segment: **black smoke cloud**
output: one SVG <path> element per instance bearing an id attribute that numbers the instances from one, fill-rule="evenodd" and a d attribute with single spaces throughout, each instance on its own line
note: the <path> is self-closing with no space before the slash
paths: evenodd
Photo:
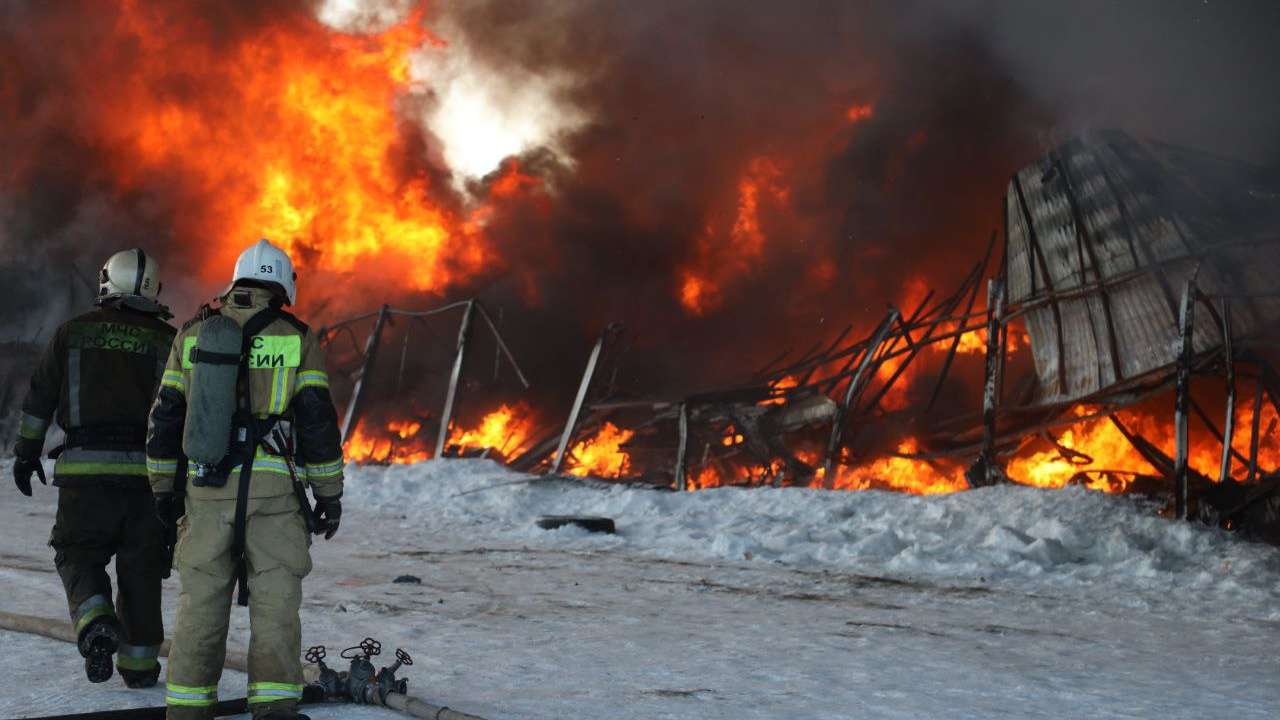
<path id="1" fill-rule="evenodd" d="M 570 99 L 593 121 L 567 144 L 574 167 L 555 179 L 557 204 L 544 218 L 508 217 L 493 232 L 515 267 L 535 267 L 531 332 L 571 317 L 563 330 L 579 332 L 580 357 L 593 330 L 614 319 L 627 321 L 639 335 L 639 383 L 652 389 L 716 383 L 785 347 L 801 348 L 851 321 L 865 330 L 921 274 L 940 290 L 950 289 L 978 258 L 1000 220 L 1000 197 L 1011 173 L 1074 134 L 1117 125 L 1139 136 L 1185 144 L 1261 165 L 1276 161 L 1280 97 L 1275 92 L 1279 7 L 1273 3 L 1051 2 L 918 0 L 914 2 L 595 2 L 451 2 L 438 7 L 486 63 L 577 72 L 584 80 Z M 746 160 L 757 154 L 787 160 L 791 194 L 785 214 L 761 214 L 769 244 L 753 271 L 729 284 L 722 310 L 690 319 L 677 304 L 674 279 L 710 218 L 733 207 L 733 189 Z M 829 123 L 846 105 L 872 102 L 874 116 L 840 132 Z M 822 257 L 836 262 L 836 280 L 815 288 L 809 269 Z M 501 280 L 486 292 L 515 299 L 521 293 Z"/>
<path id="2" fill-rule="evenodd" d="M 1126 0 L 1082 0 L 1071 2 L 1019 2 L 1015 0 L 975 0 L 968 2 L 917 0 L 915 24 L 925 32 L 941 23 L 956 23 L 975 32 L 1030 96 L 1052 108 L 1057 120 L 1051 129 L 1056 135 L 1081 133 L 1094 128 L 1122 126 L 1134 136 L 1165 140 L 1260 165 L 1272 165 L 1280 154 L 1280 94 L 1276 94 L 1280 49 L 1274 39 L 1280 28 L 1280 4 L 1264 0 Z"/>
<path id="3" fill-rule="evenodd" d="M 999 220 L 999 197 L 1010 173 L 1039 153 L 1040 129 L 1052 122 L 973 31 L 952 22 L 925 34 L 886 5 L 809 2 L 780 7 L 770 3 L 579 3 L 551 12 L 542 3 L 459 3 L 441 8 L 486 63 L 587 71 L 570 101 L 592 121 L 565 145 L 573 166 L 553 175 L 554 207 L 541 217 L 506 216 L 491 231 L 514 267 L 536 267 L 534 291 L 508 277 L 485 289 L 493 297 L 533 295 L 531 332 L 570 317 L 578 359 L 597 328 L 620 319 L 638 334 L 634 380 L 645 387 L 680 391 L 737 377 L 785 347 L 810 344 L 850 323 L 868 330 L 915 276 L 952 286 L 979 258 Z M 736 208 L 738 182 L 748 162 L 761 155 L 779 163 L 789 195 L 784 203 L 761 202 L 760 221 L 767 239 L 763 255 L 724 285 L 721 308 L 692 318 L 678 302 L 678 273 L 692 261 L 708 223 L 718 224 L 721 240 Z M 853 123 L 845 117 L 849 106 L 873 104 L 873 116 Z M 824 284 L 814 280 L 815 267 L 824 262 L 834 265 L 834 277 Z"/>

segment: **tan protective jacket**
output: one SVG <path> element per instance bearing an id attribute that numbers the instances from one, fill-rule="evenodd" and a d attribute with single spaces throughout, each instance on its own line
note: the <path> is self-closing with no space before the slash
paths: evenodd
<path id="1" fill-rule="evenodd" d="M 257 418 L 279 417 L 294 436 L 295 465 L 301 479 L 312 487 L 316 497 L 340 497 L 343 487 L 343 458 L 336 414 L 329 393 L 329 380 L 319 339 L 301 324 L 278 318 L 254 337 L 249 353 L 249 398 L 252 411 Z M 186 407 L 186 390 L 192 378 L 191 354 L 202 320 L 198 317 L 184 326 L 174 341 L 152 412 L 147 448 L 148 472 L 153 493 L 172 492 L 181 449 Z M 284 459 L 259 446 L 252 468 L 248 497 L 263 499 L 291 494 L 293 485 Z M 273 294 L 261 288 L 235 288 L 224 297 L 218 311 L 242 326 L 252 317 L 268 306 Z M 188 483 L 186 491 L 192 499 L 235 499 L 240 473 L 236 467 L 223 487 L 195 487 Z"/>

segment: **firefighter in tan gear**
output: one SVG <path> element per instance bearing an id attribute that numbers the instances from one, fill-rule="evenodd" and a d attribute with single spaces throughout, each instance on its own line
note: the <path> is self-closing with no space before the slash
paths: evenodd
<path id="1" fill-rule="evenodd" d="M 175 330 L 163 320 L 172 316 L 156 301 L 160 288 L 157 263 L 138 248 L 114 254 L 101 269 L 97 308 L 70 320 L 58 329 L 32 376 L 15 445 L 14 477 L 19 490 L 30 497 L 32 473 L 45 480 L 40 458 L 48 428 L 55 419 L 66 435 L 65 443 L 55 450 L 54 485 L 59 488 L 56 521 L 50 538 L 89 681 L 102 682 L 112 677 L 112 654 L 128 687 L 152 687 L 160 674 L 157 656 L 164 634 L 161 612 L 161 580 L 166 570 L 161 526 L 155 517 L 144 452 L 147 413 L 154 397 Z M 115 603 L 106 567 L 114 554 L 118 592 Z"/>
<path id="2" fill-rule="evenodd" d="M 168 718 L 212 719 L 224 658 L 231 603 L 238 585 L 240 604 L 248 603 L 251 632 L 248 656 L 248 701 L 255 720 L 305 718 L 296 711 L 303 689 L 300 617 L 302 579 L 311 571 L 310 536 L 304 516 L 312 511 L 300 487 L 295 490 L 290 464 L 311 488 L 316 501 L 315 515 L 327 540 L 337 531 L 341 510 L 343 460 L 336 414 L 328 390 L 329 383 L 319 339 L 281 307 L 295 300 L 295 275 L 288 255 L 263 239 L 240 255 L 232 280 L 216 309 L 206 307 L 180 331 L 174 342 L 150 419 L 147 454 L 158 514 L 177 524 L 177 542 L 173 565 L 181 577 L 181 593 L 166 677 Z M 236 407 L 226 457 L 216 465 L 192 465 L 187 472 L 173 472 L 183 465 L 184 428 L 201 402 L 196 391 L 202 362 L 236 364 Z M 215 314 L 233 319 L 245 336 L 239 357 L 200 349 L 201 325 L 212 324 Z"/>

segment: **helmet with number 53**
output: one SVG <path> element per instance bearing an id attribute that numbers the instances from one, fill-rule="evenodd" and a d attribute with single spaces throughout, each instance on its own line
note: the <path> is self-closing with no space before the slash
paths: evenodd
<path id="1" fill-rule="evenodd" d="M 296 296 L 296 274 L 289 256 L 282 250 L 264 238 L 242 252 L 235 265 L 231 282 L 221 294 L 225 295 L 239 281 L 249 280 L 269 286 L 276 286 L 285 299 L 285 305 L 292 305 Z"/>

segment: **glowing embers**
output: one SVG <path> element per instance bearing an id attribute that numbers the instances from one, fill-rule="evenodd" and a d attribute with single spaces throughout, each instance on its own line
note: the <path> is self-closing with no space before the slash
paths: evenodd
<path id="1" fill-rule="evenodd" d="M 812 448 L 796 450 L 794 463 L 776 459 L 766 463 L 754 463 L 741 456 L 734 458 L 724 458 L 692 468 L 687 485 L 689 490 L 728 486 L 782 485 L 845 490 L 882 490 L 924 495 L 959 491 L 967 488 L 963 466 L 953 461 L 922 460 L 891 455 L 863 461 L 852 460 L 845 452 L 834 466 L 834 479 L 828 483 L 825 477 L 822 451 Z M 917 440 L 906 437 L 897 448 L 899 454 L 912 455 L 917 453 Z M 725 442 L 726 447 L 742 444 L 741 435 L 733 435 L 734 442 Z"/>
<path id="2" fill-rule="evenodd" d="M 799 386 L 799 381 L 794 375 L 788 375 L 778 380 L 770 385 L 770 390 L 773 396 L 765 400 L 761 401 L 761 405 L 780 405 L 786 402 L 783 393 Z"/>
<path id="3" fill-rule="evenodd" d="M 868 104 L 858 104 L 849 107 L 846 112 L 846 117 L 851 123 L 855 123 L 873 117 L 874 113 L 874 109 L 872 105 Z"/>

